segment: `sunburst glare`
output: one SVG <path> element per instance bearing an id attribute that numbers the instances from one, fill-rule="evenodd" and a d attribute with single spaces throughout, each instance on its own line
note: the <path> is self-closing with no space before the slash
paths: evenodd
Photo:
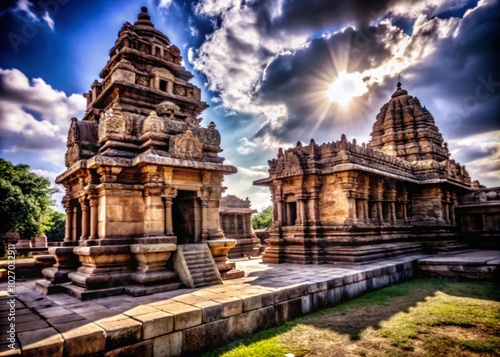
<path id="1" fill-rule="evenodd" d="M 360 96 L 367 92 L 368 89 L 360 72 L 349 73 L 342 71 L 334 81 L 330 85 L 326 93 L 327 98 L 332 102 L 336 102 L 342 106 L 347 106 L 353 98 Z"/>

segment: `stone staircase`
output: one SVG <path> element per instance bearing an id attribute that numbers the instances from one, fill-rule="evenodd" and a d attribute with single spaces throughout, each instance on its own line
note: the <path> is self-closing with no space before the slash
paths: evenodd
<path id="1" fill-rule="evenodd" d="M 212 285 L 222 284 L 222 279 L 209 248 L 206 243 L 200 243 L 198 244 L 192 244 L 178 245 L 174 258 L 174 266 L 179 275 L 179 277 L 183 284 L 191 288 L 195 288 Z"/>

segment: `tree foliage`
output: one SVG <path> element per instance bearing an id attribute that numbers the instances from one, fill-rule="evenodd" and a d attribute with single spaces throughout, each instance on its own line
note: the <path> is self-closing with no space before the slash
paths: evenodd
<path id="1" fill-rule="evenodd" d="M 0 226 L 0 233 L 13 232 L 19 233 L 22 238 L 29 238 L 43 232 L 44 226 L 49 216 L 53 202 L 50 196 L 58 190 L 50 187 L 50 182 L 47 178 L 41 177 L 30 171 L 30 166 L 23 164 L 14 165 L 10 162 L 0 158 L 0 220 L 2 223 Z"/>
<path id="2" fill-rule="evenodd" d="M 64 239 L 65 233 L 66 215 L 62 213 L 56 211 L 52 209 L 49 209 L 48 218 L 44 223 L 43 232 L 47 236 L 47 241 L 52 242 L 61 241 Z"/>
<path id="3" fill-rule="evenodd" d="M 252 218 L 252 225 L 253 229 L 261 229 L 271 227 L 273 220 L 273 207 L 270 205 L 262 210 L 260 213 L 255 214 Z"/>

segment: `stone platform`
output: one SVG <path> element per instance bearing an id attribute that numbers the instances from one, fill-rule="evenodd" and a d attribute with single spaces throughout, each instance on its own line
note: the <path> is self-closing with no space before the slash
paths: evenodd
<path id="1" fill-rule="evenodd" d="M 461 278 L 500 281 L 500 250 L 473 250 L 459 253 L 435 256 L 418 260 L 419 269 L 423 275 L 430 276 L 454 277 Z"/>
<path id="2" fill-rule="evenodd" d="M 9 349 L 5 333 L 10 328 L 8 318 L 10 308 L 8 303 L 12 298 L 5 290 L 7 286 L 5 282 L 0 285 L 0 326 L 2 333 L 0 344 L 0 356 L 22 355 L 27 356 L 84 356 L 88 355 L 107 356 L 131 355 L 138 356 L 176 356 L 209 349 L 251 334 L 261 329 L 281 324 L 285 321 L 357 296 L 365 292 L 410 279 L 418 274 L 419 261 L 425 262 L 453 260 L 453 256 L 439 257 L 417 255 L 358 266 L 338 265 L 320 265 L 264 264 L 260 260 L 238 261 L 237 268 L 245 271 L 246 277 L 227 281 L 222 285 L 193 289 L 184 289 L 139 297 L 126 296 L 102 297 L 85 303 L 62 293 L 46 296 L 34 291 L 35 280 L 16 281 L 15 329 L 16 333 L 15 350 Z M 487 253 L 468 252 L 473 259 Z M 459 254 L 457 259 L 466 259 L 467 254 Z M 492 256 L 498 257 L 498 252 L 491 252 Z"/>

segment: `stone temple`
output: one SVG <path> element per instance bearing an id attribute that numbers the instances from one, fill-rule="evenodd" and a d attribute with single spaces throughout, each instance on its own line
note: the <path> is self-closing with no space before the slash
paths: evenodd
<path id="1" fill-rule="evenodd" d="M 201 127 L 199 115 L 208 105 L 200 99 L 200 89 L 188 82 L 193 76 L 181 64 L 180 50 L 155 28 L 145 7 L 134 24 L 125 23 L 121 29 L 106 66 L 100 73 L 101 81 L 95 81 L 87 94 L 87 110 L 82 120 L 72 119 L 68 136 L 66 158 L 67 170 L 57 178 L 56 182 L 65 186 L 66 192 L 63 201 L 66 211 L 66 233 L 62 246 L 50 248 L 50 253 L 56 257 L 58 263 L 42 272 L 48 280 L 38 284 L 37 289 L 49 293 L 62 290 L 83 299 L 126 292 L 132 295 L 140 295 L 175 289 L 181 286 L 195 287 L 220 283 L 222 279 L 241 277 L 243 273 L 234 269 L 234 263 L 227 262 L 227 254 L 236 244 L 236 239 L 227 239 L 220 227 L 219 203 L 223 189 L 223 176 L 237 172 L 236 168 L 226 164 L 220 155 L 220 135 L 213 122 L 206 127 Z"/>
<path id="2" fill-rule="evenodd" d="M 272 263 L 362 263 L 400 255 L 458 249 L 464 245 L 457 240 L 457 218 L 454 213 L 459 202 L 478 188 L 478 182 L 472 182 L 465 168 L 451 159 L 447 145 L 435 124 L 433 116 L 416 98 L 409 95 L 398 82 L 397 88 L 376 118 L 369 143 L 360 145 L 354 140 L 348 141 L 344 134 L 339 141 L 318 145 L 312 139 L 308 146 L 298 142 L 296 147 L 279 151 L 277 158 L 269 161 L 269 178 L 254 181 L 255 185 L 267 186 L 271 190 L 274 213 L 274 221 L 263 260 Z M 498 225 L 498 214 L 489 216 Z"/>

